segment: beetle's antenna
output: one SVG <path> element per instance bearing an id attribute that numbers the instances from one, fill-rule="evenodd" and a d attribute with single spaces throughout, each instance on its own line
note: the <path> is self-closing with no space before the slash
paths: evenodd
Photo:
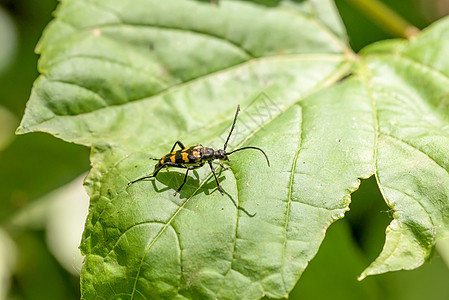
<path id="1" fill-rule="evenodd" d="M 237 118 L 240 108 L 239 104 L 238 106 L 235 114 L 235 116 L 230 132 L 224 145 L 223 150 L 225 150 L 227 146 L 229 140 L 235 126 L 235 125 Z"/>
<path id="2" fill-rule="evenodd" d="M 236 149 L 228 153 L 226 153 L 226 155 L 230 155 L 234 153 L 235 152 L 242 150 L 249 149 L 255 149 L 261 151 L 265 157 L 267 161 L 268 166 L 270 166 L 270 163 L 268 157 L 265 152 L 261 149 L 257 147 L 247 146 L 249 147 L 244 147 Z"/>

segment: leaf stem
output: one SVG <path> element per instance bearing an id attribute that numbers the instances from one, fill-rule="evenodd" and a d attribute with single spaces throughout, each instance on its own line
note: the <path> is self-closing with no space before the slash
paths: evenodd
<path id="1" fill-rule="evenodd" d="M 407 21 L 386 5 L 379 0 L 345 0 L 349 3 L 356 7 L 369 18 L 378 26 L 385 31 L 395 37 L 410 38 L 417 35 L 419 33 L 419 29 L 414 26 Z"/>

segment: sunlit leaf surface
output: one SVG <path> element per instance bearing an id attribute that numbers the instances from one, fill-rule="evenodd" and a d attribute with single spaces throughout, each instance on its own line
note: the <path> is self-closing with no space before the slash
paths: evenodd
<path id="1" fill-rule="evenodd" d="M 286 297 L 320 246 L 327 228 L 348 210 L 351 193 L 359 187 L 360 179 L 375 175 L 386 202 L 396 212 L 388 229 L 384 251 L 361 276 L 395 270 L 416 268 L 429 258 L 436 240 L 447 235 L 449 219 L 449 96 L 448 21 L 441 21 L 413 41 L 394 41 L 375 44 L 356 56 L 348 46 L 337 14 L 330 1 L 284 2 L 273 8 L 246 1 L 220 1 L 219 5 L 192 1 L 109 0 L 83 1 L 66 0 L 61 3 L 55 20 L 47 29 L 39 45 L 41 75 L 36 82 L 19 132 L 45 131 L 65 140 L 92 147 L 92 169 L 86 181 L 91 203 L 81 248 L 86 257 L 81 277 L 83 298 L 168 299 L 257 299 L 263 296 Z M 220 148 L 224 143 L 238 103 L 242 109 L 229 149 L 244 146 L 259 146 L 269 155 L 271 168 L 260 153 L 249 150 L 231 155 L 230 170 L 219 169 L 218 176 L 226 195 L 219 194 L 211 170 L 205 167 L 190 173 L 186 184 L 179 195 L 172 196 L 185 177 L 182 169 L 161 170 L 156 179 L 140 181 L 128 187 L 129 181 L 152 173 L 154 161 L 148 159 L 164 156 L 178 139 L 187 146 L 199 144 Z"/>

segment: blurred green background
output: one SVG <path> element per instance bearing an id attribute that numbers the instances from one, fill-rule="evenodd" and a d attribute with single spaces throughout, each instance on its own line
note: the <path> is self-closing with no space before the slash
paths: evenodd
<path id="1" fill-rule="evenodd" d="M 15 137 L 14 132 L 21 118 L 34 80 L 38 77 L 37 66 L 38 57 L 34 52 L 34 48 L 57 5 L 57 0 L 1 0 L 0 8 L 0 187 L 3 192 L 0 198 L 0 299 L 79 299 L 79 275 L 81 258 L 74 247 L 79 241 L 83 220 L 87 212 L 87 197 L 81 187 L 81 181 L 89 167 L 89 149 L 78 145 L 66 143 L 44 133 L 36 133 Z M 421 299 L 449 299 L 449 245 L 439 243 L 432 263 L 413 271 L 397 272 L 368 278 L 361 282 L 356 281 L 357 276 L 381 251 L 385 235 L 385 228 L 392 219 L 390 211 L 384 203 L 373 179 L 363 181 L 361 189 L 354 194 L 351 209 L 346 218 L 332 225 L 317 256 L 312 260 L 289 299 Z M 336 3 L 346 27 L 352 48 L 356 51 L 373 42 L 394 37 L 365 16 L 354 3 L 358 0 L 337 0 Z M 411 24 L 421 29 L 449 13 L 449 0 L 384 0 L 386 4 Z"/>

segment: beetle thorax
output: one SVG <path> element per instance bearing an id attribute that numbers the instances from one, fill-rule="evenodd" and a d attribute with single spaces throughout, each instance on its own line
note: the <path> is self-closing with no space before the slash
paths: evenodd
<path id="1" fill-rule="evenodd" d="M 214 156 L 215 151 L 211 148 L 204 147 L 202 150 L 202 158 L 206 160 L 214 160 L 215 158 L 215 154 Z"/>

